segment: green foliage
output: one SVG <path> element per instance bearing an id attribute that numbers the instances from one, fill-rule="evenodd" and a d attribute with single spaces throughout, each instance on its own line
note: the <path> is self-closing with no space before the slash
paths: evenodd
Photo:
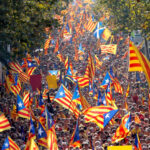
<path id="1" fill-rule="evenodd" d="M 59 25 L 57 21 L 53 17 L 55 13 L 59 14 L 61 10 L 65 9 L 68 3 L 68 0 L 16 0 L 1 0 L 0 3 L 0 42 L 2 43 L 0 49 L 1 53 L 3 53 L 3 48 L 7 46 L 9 43 L 11 46 L 11 53 L 10 55 L 15 58 L 18 56 L 20 57 L 23 56 L 25 50 L 28 51 L 32 51 L 34 47 L 35 48 L 40 47 L 43 42 L 44 38 L 44 32 L 45 27 L 50 27 L 50 29 Z M 0 56 L 4 56 L 2 55 L 4 54 L 0 55 Z"/>
<path id="2" fill-rule="evenodd" d="M 96 3 L 94 9 L 95 14 L 100 17 L 100 16 L 104 15 L 109 14 L 110 18 L 107 20 L 105 20 L 105 24 L 113 29 L 114 32 L 123 31 L 127 33 L 131 33 L 134 30 L 141 30 L 144 37 L 145 36 L 149 36 L 150 26 L 150 4 L 149 0 L 139 0 L 141 1 L 133 0 L 96 0 Z"/>

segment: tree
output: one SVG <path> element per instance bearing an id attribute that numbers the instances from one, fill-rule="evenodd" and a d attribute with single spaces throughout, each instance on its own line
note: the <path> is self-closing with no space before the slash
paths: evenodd
<path id="1" fill-rule="evenodd" d="M 0 3 L 0 59 L 5 65 L 7 62 L 8 58 L 15 58 L 23 56 L 25 51 L 31 51 L 35 48 L 40 47 L 43 42 L 44 38 L 44 29 L 47 27 L 52 28 L 57 26 L 60 24 L 54 18 L 55 13 L 60 14 L 61 10 L 65 9 L 69 1 L 67 0 L 16 0 L 1 0 Z M 10 45 L 11 49 L 11 53 L 7 53 L 7 45 Z"/>
<path id="2" fill-rule="evenodd" d="M 108 15 L 110 19 L 106 19 L 105 22 L 106 25 L 111 27 L 114 32 L 116 33 L 119 31 L 123 31 L 127 33 L 131 33 L 134 30 L 141 30 L 143 36 L 145 36 L 149 37 L 150 35 L 150 27 L 149 29 L 150 23 L 150 5 L 149 0 L 138 0 L 140 1 L 134 0 L 96 0 L 94 11 L 97 16 Z"/>

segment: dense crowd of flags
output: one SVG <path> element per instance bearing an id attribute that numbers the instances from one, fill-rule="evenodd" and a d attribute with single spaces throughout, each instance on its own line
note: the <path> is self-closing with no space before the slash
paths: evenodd
<path id="1" fill-rule="evenodd" d="M 55 123 L 47 109 L 44 101 L 49 98 L 68 110 L 77 119 L 75 128 L 69 143 L 68 147 L 81 147 L 79 132 L 79 124 L 78 119 L 82 114 L 86 123 L 91 122 L 96 124 L 100 129 L 104 129 L 108 123 L 113 124 L 113 118 L 118 111 L 112 91 L 114 90 L 116 93 L 123 94 L 125 93 L 119 81 L 115 75 L 112 67 L 110 67 L 110 71 L 107 72 L 100 86 L 105 91 L 102 96 L 100 89 L 97 88 L 95 84 L 96 79 L 95 76 L 96 70 L 100 68 L 103 64 L 105 59 L 109 59 L 108 55 L 101 61 L 96 54 L 93 58 L 91 51 L 86 51 L 82 43 L 77 39 L 86 32 L 92 33 L 99 43 L 101 38 L 105 41 L 110 41 L 108 45 L 104 43 L 100 44 L 101 54 L 110 54 L 117 55 L 117 44 L 112 44 L 113 36 L 109 28 L 105 27 L 101 21 L 96 21 L 88 11 L 92 2 L 90 0 L 81 2 L 82 1 L 76 0 L 73 4 L 69 4 L 69 7 L 62 13 L 66 13 L 66 21 L 62 20 L 61 16 L 57 15 L 54 17 L 63 23 L 63 25 L 59 35 L 55 42 L 53 38 L 50 34 L 44 45 L 45 55 L 48 55 L 48 49 L 54 44 L 54 52 L 57 58 L 64 64 L 65 70 L 65 74 L 63 77 L 60 70 L 48 70 L 48 76 L 56 76 L 59 84 L 59 87 L 55 96 L 51 96 L 47 95 L 50 89 L 46 88 L 42 90 L 37 88 L 39 95 L 40 96 L 35 98 L 30 95 L 31 91 L 27 90 L 23 90 L 22 86 L 25 82 L 30 87 L 29 83 L 34 72 L 40 64 L 40 58 L 36 57 L 32 58 L 28 53 L 21 63 L 17 62 L 10 62 L 9 67 L 10 67 L 5 76 L 5 86 L 7 93 L 12 92 L 16 97 L 16 104 L 11 112 L 11 118 L 17 120 L 18 117 L 24 118 L 30 120 L 29 134 L 25 149 L 26 150 L 38 150 L 38 146 L 35 141 L 40 145 L 51 150 L 58 150 L 56 131 L 55 130 Z M 134 44 L 130 40 L 129 45 L 129 52 L 124 55 L 129 54 L 129 71 L 144 71 L 148 83 L 150 86 L 150 64 L 146 57 L 142 54 Z M 64 55 L 60 47 L 60 40 L 66 44 L 75 42 L 74 43 L 75 52 L 74 61 L 83 60 L 87 62 L 87 65 L 83 76 L 76 76 L 76 72 L 73 68 L 74 65 L 69 57 Z M 117 128 L 116 132 L 112 138 L 112 143 L 118 142 L 128 136 L 130 132 L 131 115 L 129 111 L 122 119 L 120 126 Z M 1 150 L 11 149 L 16 150 L 20 149 L 14 141 L 8 136 L 5 140 Z M 1 113 L 0 118 L 0 132 L 11 129 L 11 125 L 5 115 Z M 85 87 L 89 87 L 89 95 L 98 102 L 96 106 L 91 106 L 91 105 L 82 94 L 82 89 Z M 33 102 L 35 102 L 37 108 L 41 110 L 41 115 L 37 118 L 34 114 Z M 140 141 L 138 135 L 136 135 L 135 142 L 135 147 L 137 150 L 141 150 Z M 129 84 L 125 96 L 125 107 L 128 112 L 127 98 L 129 94 Z M 69 80 L 74 86 L 73 94 L 68 85 L 67 80 Z M 37 127 L 38 133 L 35 132 L 35 127 L 33 122 L 37 122 Z M 107 19 L 103 15 L 99 20 Z M 87 60 L 83 57 L 87 54 Z M 36 63 L 36 66 L 33 62 L 33 58 Z M 126 57 L 125 55 L 122 59 Z"/>

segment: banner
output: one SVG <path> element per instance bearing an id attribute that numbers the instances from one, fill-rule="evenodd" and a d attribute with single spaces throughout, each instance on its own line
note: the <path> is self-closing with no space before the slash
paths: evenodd
<path id="1" fill-rule="evenodd" d="M 107 150 L 132 150 L 132 145 L 129 145 L 125 146 L 109 146 L 108 145 Z"/>
<path id="2" fill-rule="evenodd" d="M 101 50 L 101 54 L 108 53 L 110 53 L 116 55 L 117 45 L 115 44 L 112 44 L 108 45 L 102 45 L 100 46 Z"/>
<path id="3" fill-rule="evenodd" d="M 48 75 L 46 78 L 48 84 L 48 88 L 51 89 L 56 89 L 57 87 L 57 80 L 55 75 Z"/>

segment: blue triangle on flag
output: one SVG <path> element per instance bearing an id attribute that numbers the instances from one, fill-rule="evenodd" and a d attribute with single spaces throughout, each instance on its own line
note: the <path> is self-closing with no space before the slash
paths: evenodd
<path id="1" fill-rule="evenodd" d="M 105 127 L 113 117 L 118 111 L 118 109 L 110 111 L 109 112 L 104 114 L 103 117 L 104 115 L 104 122 L 103 126 Z"/>
<path id="2" fill-rule="evenodd" d="M 17 112 L 25 108 L 24 104 L 20 96 L 17 94 Z"/>
<path id="3" fill-rule="evenodd" d="M 58 91 L 57 92 L 56 97 L 55 95 L 55 99 L 60 98 L 66 97 L 65 96 L 65 92 L 63 86 L 63 85 L 62 83 Z"/>
<path id="4" fill-rule="evenodd" d="M 9 140 L 8 137 L 7 137 L 4 142 L 3 147 L 2 145 L 2 150 L 6 150 L 10 148 Z"/>

